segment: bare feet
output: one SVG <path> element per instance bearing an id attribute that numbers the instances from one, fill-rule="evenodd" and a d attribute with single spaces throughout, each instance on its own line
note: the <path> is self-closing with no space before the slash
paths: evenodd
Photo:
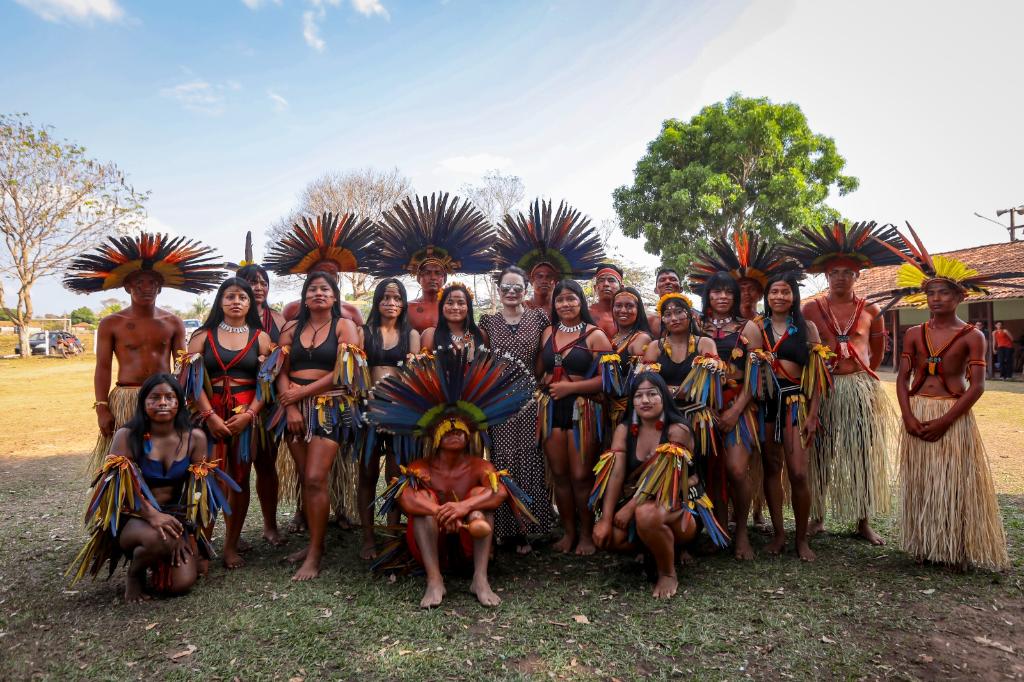
<path id="1" fill-rule="evenodd" d="M 420 603 L 420 608 L 432 608 L 440 605 L 446 593 L 445 587 L 442 579 L 432 580 L 428 577 L 427 586 L 424 595 Z"/>
<path id="2" fill-rule="evenodd" d="M 676 576 L 659 575 L 652 594 L 655 599 L 668 599 L 676 594 L 678 586 L 678 581 Z"/>
<path id="3" fill-rule="evenodd" d="M 314 579 L 318 577 L 320 573 L 320 557 L 309 552 L 305 560 L 296 573 L 292 576 L 292 581 L 306 581 Z"/>
<path id="4" fill-rule="evenodd" d="M 734 552 L 735 558 L 744 561 L 749 561 L 755 559 L 755 554 L 746 533 L 739 533 L 735 536 L 734 543 Z"/>
<path id="5" fill-rule="evenodd" d="M 143 581 L 141 575 L 133 575 L 130 571 L 126 577 L 124 598 L 126 603 L 139 603 L 150 599 L 149 595 L 143 593 Z"/>
<path id="6" fill-rule="evenodd" d="M 476 596 L 481 605 L 489 607 L 493 607 L 499 605 L 501 601 L 500 597 L 492 591 L 486 576 L 480 578 L 474 577 L 469 590 Z"/>
<path id="7" fill-rule="evenodd" d="M 590 535 L 585 535 L 580 538 L 575 551 L 576 555 L 583 556 L 588 556 L 592 555 L 596 552 L 596 548 Z"/>
<path id="8" fill-rule="evenodd" d="M 868 520 L 863 518 L 858 525 L 857 535 L 867 541 L 872 545 L 881 546 L 886 544 L 884 539 L 876 532 L 872 529 Z"/>
<path id="9" fill-rule="evenodd" d="M 341 530 L 349 530 L 354 527 L 353 522 L 342 512 L 336 512 L 334 522 Z"/>
<path id="10" fill-rule="evenodd" d="M 304 533 L 307 529 L 304 515 L 297 511 L 296 513 L 286 526 L 286 531 L 290 534 Z"/>
<path id="11" fill-rule="evenodd" d="M 682 548 L 679 553 L 679 561 L 680 565 L 685 566 L 691 566 L 696 564 L 696 560 L 692 554 L 688 551 Z"/>
<path id="12" fill-rule="evenodd" d="M 223 552 L 222 562 L 223 566 L 229 570 L 239 568 L 245 565 L 245 560 L 238 552 L 225 549 Z"/>
<path id="13" fill-rule="evenodd" d="M 812 519 L 808 527 L 807 534 L 808 538 L 813 537 L 820 533 L 825 532 L 824 519 Z"/>
<path id="14" fill-rule="evenodd" d="M 530 554 L 533 550 L 532 545 L 528 543 L 522 544 L 517 544 L 515 552 L 520 555 L 525 555 Z"/>
<path id="15" fill-rule="evenodd" d="M 208 575 L 209 569 L 209 559 L 202 557 L 197 557 L 197 572 L 198 576 L 204 576 Z"/>
<path id="16" fill-rule="evenodd" d="M 368 538 L 364 538 L 362 546 L 360 550 L 359 555 L 362 560 L 369 560 L 376 559 L 378 555 L 377 549 L 374 537 L 372 535 Z"/>
<path id="17" fill-rule="evenodd" d="M 807 562 L 814 562 L 816 559 L 816 555 L 810 547 L 806 540 L 805 541 L 797 543 L 797 553 L 801 560 Z"/>
<path id="18" fill-rule="evenodd" d="M 279 530 L 276 526 L 270 527 L 265 527 L 262 536 L 265 541 L 272 546 L 277 547 L 286 544 L 286 539 L 282 537 Z"/>
<path id="19" fill-rule="evenodd" d="M 786 536 L 782 534 L 773 537 L 773 538 L 764 548 L 767 553 L 771 555 L 780 555 L 784 550 L 786 543 Z"/>
<path id="20" fill-rule="evenodd" d="M 567 534 L 552 545 L 552 549 L 557 552 L 565 553 L 569 553 L 575 543 L 575 537 Z"/>
<path id="21" fill-rule="evenodd" d="M 301 562 L 305 560 L 309 552 L 309 548 L 307 544 L 307 546 L 287 556 L 286 559 L 289 563 L 296 563 Z"/>

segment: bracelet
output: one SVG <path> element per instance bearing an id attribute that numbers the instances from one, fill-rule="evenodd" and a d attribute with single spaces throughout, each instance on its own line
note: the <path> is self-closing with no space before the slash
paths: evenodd
<path id="1" fill-rule="evenodd" d="M 205 411 L 200 412 L 198 416 L 198 423 L 205 423 L 208 419 L 208 418 L 214 414 L 214 409 L 210 409 Z"/>
<path id="2" fill-rule="evenodd" d="M 246 407 L 243 413 L 249 415 L 251 422 L 256 420 L 256 413 L 250 407 Z"/>
<path id="3" fill-rule="evenodd" d="M 101 405 L 105 406 L 109 406 L 109 403 L 106 401 L 95 401 L 93 404 L 92 409 L 96 410 L 97 407 Z"/>

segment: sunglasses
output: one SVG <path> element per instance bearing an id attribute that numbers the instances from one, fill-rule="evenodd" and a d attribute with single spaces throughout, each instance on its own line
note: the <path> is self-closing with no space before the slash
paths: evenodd
<path id="1" fill-rule="evenodd" d="M 525 287 L 520 284 L 502 284 L 499 288 L 502 293 L 520 293 L 524 291 Z"/>

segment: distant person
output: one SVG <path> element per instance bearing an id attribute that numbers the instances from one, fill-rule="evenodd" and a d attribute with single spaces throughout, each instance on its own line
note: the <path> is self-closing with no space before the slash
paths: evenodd
<path id="1" fill-rule="evenodd" d="M 91 293 L 123 287 L 131 298 L 131 305 L 104 318 L 99 322 L 94 377 L 94 403 L 100 434 L 89 462 L 90 469 L 98 469 L 108 453 L 115 430 L 124 426 L 135 412 L 139 388 L 149 376 L 170 370 L 175 354 L 185 348 L 185 330 L 182 320 L 172 313 L 156 307 L 156 299 L 164 286 L 196 294 L 216 288 L 223 276 L 212 249 L 182 237 L 173 238 L 162 234 L 142 233 L 135 236 L 111 237 L 109 243 L 73 259 L 63 282 L 65 287 L 77 293 Z M 118 363 L 116 386 L 110 389 L 113 357 Z"/>
<path id="2" fill-rule="evenodd" d="M 992 335 L 992 340 L 996 355 L 996 360 L 1000 374 L 1000 380 L 1011 380 L 1014 370 L 1014 345 L 1012 337 L 1010 333 L 1004 329 L 1003 322 L 995 322 L 995 329 Z"/>

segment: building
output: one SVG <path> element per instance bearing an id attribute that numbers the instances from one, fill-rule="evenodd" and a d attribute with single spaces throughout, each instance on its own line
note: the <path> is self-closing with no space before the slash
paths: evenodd
<path id="1" fill-rule="evenodd" d="M 970 297 L 958 307 L 958 317 L 974 324 L 982 323 L 991 348 L 991 333 L 996 321 L 1002 322 L 1017 343 L 1016 371 L 1019 371 L 1022 354 L 1020 343 L 1024 333 L 1024 289 L 1014 288 L 1006 284 L 1024 285 L 1024 277 L 1001 281 L 989 288 L 989 295 Z M 1024 241 L 992 244 L 950 251 L 941 254 L 959 260 L 981 273 L 991 272 L 1024 271 Z M 904 332 L 911 327 L 925 322 L 929 317 L 928 311 L 900 303 L 886 313 L 886 327 L 890 334 L 895 330 L 899 332 L 889 347 L 883 366 L 893 370 L 893 358 L 899 358 L 901 340 Z M 855 289 L 857 296 L 865 297 L 891 290 L 895 287 L 897 265 L 872 268 L 862 272 Z M 990 357 L 988 372 L 992 375 L 993 365 Z"/>

